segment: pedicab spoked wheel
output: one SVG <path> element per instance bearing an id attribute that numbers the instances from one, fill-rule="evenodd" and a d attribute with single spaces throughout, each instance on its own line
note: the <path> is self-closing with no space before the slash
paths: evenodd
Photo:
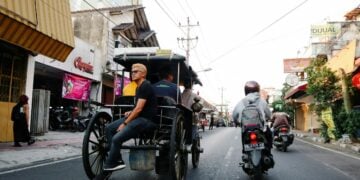
<path id="1" fill-rule="evenodd" d="M 199 163 L 200 153 L 200 138 L 198 137 L 196 137 L 194 141 L 193 139 L 191 151 L 192 155 L 192 160 L 193 168 L 197 168 Z"/>
<path id="2" fill-rule="evenodd" d="M 186 151 L 185 137 L 184 118 L 182 114 L 178 114 L 175 121 L 173 123 L 170 140 L 170 156 L 169 158 L 170 162 L 170 166 L 171 178 L 174 180 L 182 180 L 186 179 L 187 167 L 188 159 L 188 155 Z"/>
<path id="3" fill-rule="evenodd" d="M 109 175 L 109 172 L 104 172 L 103 169 L 104 162 L 107 155 L 106 145 L 107 143 L 105 136 L 105 125 L 111 122 L 111 118 L 108 114 L 104 113 L 97 113 L 91 120 L 85 132 L 83 141 L 82 152 L 83 167 L 89 179 L 92 179 L 98 175 L 103 174 Z"/>

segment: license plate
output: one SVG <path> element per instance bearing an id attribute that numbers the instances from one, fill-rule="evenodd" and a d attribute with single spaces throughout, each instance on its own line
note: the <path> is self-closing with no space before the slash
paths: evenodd
<path id="1" fill-rule="evenodd" d="M 279 136 L 289 135 L 287 133 L 279 133 Z"/>
<path id="2" fill-rule="evenodd" d="M 288 136 L 281 136 L 281 137 L 283 141 L 287 141 L 288 140 Z"/>
<path id="3" fill-rule="evenodd" d="M 255 150 L 264 149 L 265 147 L 264 148 L 264 143 L 260 143 L 256 144 L 245 144 L 244 146 L 244 150 L 247 151 Z"/>

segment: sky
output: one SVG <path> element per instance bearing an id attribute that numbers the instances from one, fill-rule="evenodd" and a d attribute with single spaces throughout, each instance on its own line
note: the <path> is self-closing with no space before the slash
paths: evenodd
<path id="1" fill-rule="evenodd" d="M 230 111 L 244 95 L 243 88 L 246 81 L 253 80 L 258 81 L 262 88 L 273 87 L 281 90 L 287 74 L 283 74 L 283 59 L 287 58 L 308 57 L 312 54 L 308 48 L 311 42 L 310 33 L 310 25 L 315 24 L 323 24 L 329 21 L 343 21 L 345 14 L 359 5 L 360 1 L 352 0 L 253 0 L 249 1 L 229 0 L 215 1 L 193 0 L 142 0 L 151 29 L 155 30 L 161 49 L 170 49 L 175 53 L 186 55 L 185 51 L 181 48 L 182 44 L 178 42 L 177 38 L 186 37 L 186 29 L 178 27 L 178 23 L 187 25 L 187 16 L 190 20 L 190 24 L 195 25 L 199 22 L 199 26 L 192 27 L 190 33 L 191 38 L 198 37 L 198 41 L 192 41 L 189 62 L 195 71 L 212 68 L 209 72 L 197 72 L 204 86 L 194 86 L 194 92 L 199 91 L 200 95 L 213 104 L 228 103 Z M 223 99 L 220 97 L 223 87 Z"/>

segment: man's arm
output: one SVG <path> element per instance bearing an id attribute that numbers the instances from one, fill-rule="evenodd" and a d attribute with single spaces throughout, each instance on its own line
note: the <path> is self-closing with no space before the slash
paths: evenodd
<path id="1" fill-rule="evenodd" d="M 138 99 L 137 103 L 135 107 L 128 117 L 125 119 L 124 123 L 119 126 L 117 130 L 118 131 L 122 130 L 123 128 L 137 117 L 138 117 L 138 116 L 143 109 L 145 105 L 146 101 L 146 99 Z"/>

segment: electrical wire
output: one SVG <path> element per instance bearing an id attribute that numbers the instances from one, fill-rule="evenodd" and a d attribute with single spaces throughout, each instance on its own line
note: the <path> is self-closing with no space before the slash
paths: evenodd
<path id="1" fill-rule="evenodd" d="M 191 14 L 192 14 L 195 19 L 197 19 L 196 15 L 195 14 L 187 0 L 185 0 L 185 2 L 189 9 Z"/>
<path id="2" fill-rule="evenodd" d="M 174 25 L 180 29 L 182 33 L 186 35 L 185 31 L 179 27 L 175 20 L 169 15 L 169 14 L 161 5 L 157 0 L 155 0 L 156 3 L 160 8 L 167 16 L 174 24 Z"/>
<path id="3" fill-rule="evenodd" d="M 237 49 L 244 45 L 251 40 L 258 36 L 265 31 L 278 22 L 300 7 L 305 4 L 308 0 L 305 0 L 290 10 L 268 25 L 266 26 L 262 29 L 256 33 L 248 39 L 241 44 L 234 47 L 228 50 L 211 61 L 210 62 L 209 64 L 212 64 Z"/>

